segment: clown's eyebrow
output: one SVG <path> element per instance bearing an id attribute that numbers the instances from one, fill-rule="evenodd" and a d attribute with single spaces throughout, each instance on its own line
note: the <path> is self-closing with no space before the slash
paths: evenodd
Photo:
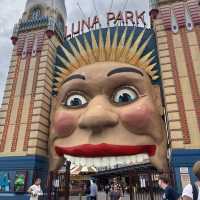
<path id="1" fill-rule="evenodd" d="M 137 73 L 141 75 L 142 76 L 144 76 L 144 74 L 140 71 L 134 68 L 128 67 L 120 67 L 122 68 L 117 68 L 110 71 L 107 75 L 108 77 L 112 75 L 117 73 L 130 72 Z"/>
<path id="2" fill-rule="evenodd" d="M 80 74 L 74 74 L 76 75 L 72 75 L 66 79 L 63 83 L 63 84 L 74 79 L 78 79 L 85 80 L 86 79 L 85 76 L 84 76 Z"/>

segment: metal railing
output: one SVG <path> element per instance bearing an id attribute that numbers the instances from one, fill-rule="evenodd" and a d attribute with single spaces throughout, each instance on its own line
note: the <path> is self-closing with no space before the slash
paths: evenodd
<path id="1" fill-rule="evenodd" d="M 121 173 L 119 169 L 113 173 L 112 171 L 110 171 L 110 175 L 107 171 L 104 175 L 101 171 L 99 175 L 94 175 L 93 178 L 94 176 L 97 180 L 97 184 L 101 178 L 105 179 L 106 176 L 109 180 L 109 178 L 118 177 L 126 177 L 128 180 L 128 184 L 127 191 L 130 197 L 130 200 L 162 200 L 162 196 L 163 192 L 159 186 L 158 183 L 159 175 L 162 175 L 157 170 L 150 168 L 146 167 L 148 168 L 143 168 L 131 169 L 127 168 L 127 171 L 121 169 Z M 69 200 L 70 196 L 69 185 L 70 185 L 69 174 L 69 170 L 66 170 L 66 172 L 60 173 L 56 172 L 52 172 L 51 176 L 50 174 L 51 179 L 49 180 L 51 184 L 49 186 L 50 189 L 49 192 L 48 200 L 58 200 L 60 199 Z M 173 174 L 172 172 L 168 172 L 164 174 L 165 176 L 169 177 L 170 181 L 170 185 L 174 186 L 174 181 Z M 76 199 L 82 199 L 81 195 L 77 194 Z"/>

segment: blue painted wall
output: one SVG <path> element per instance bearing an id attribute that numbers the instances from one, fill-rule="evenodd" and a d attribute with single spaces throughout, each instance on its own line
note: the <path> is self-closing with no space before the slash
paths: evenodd
<path id="1" fill-rule="evenodd" d="M 26 171 L 27 173 L 27 182 L 25 191 L 27 191 L 28 187 L 33 184 L 33 179 L 39 176 L 42 180 L 42 188 L 44 192 L 46 189 L 45 184 L 46 186 L 46 180 L 48 173 L 48 162 L 47 158 L 39 156 L 26 156 L 24 157 L 20 156 L 18 157 L 4 157 L 0 158 L 0 171 L 7 172 L 9 173 L 10 187 L 11 192 L 9 193 L 0 193 L 0 200 L 28 200 L 29 198 L 27 194 L 26 193 L 18 194 L 14 193 L 14 184 L 15 176 L 17 171 Z"/>
<path id="2" fill-rule="evenodd" d="M 188 168 L 191 181 L 193 182 L 197 179 L 196 178 L 192 172 L 192 168 L 194 163 L 199 160 L 200 160 L 200 149 L 173 149 L 172 152 L 170 162 L 172 168 L 175 176 L 176 185 L 177 189 L 179 192 L 180 194 L 182 191 L 181 179 L 180 174 L 180 167 L 186 167 Z"/>
<path id="3" fill-rule="evenodd" d="M 28 200 L 31 198 L 27 195 L 23 195 L 25 194 L 20 195 L 10 194 L 12 193 L 8 194 L 4 193 L 5 194 L 1 193 L 3 194 L 0 193 L 0 200 Z"/>

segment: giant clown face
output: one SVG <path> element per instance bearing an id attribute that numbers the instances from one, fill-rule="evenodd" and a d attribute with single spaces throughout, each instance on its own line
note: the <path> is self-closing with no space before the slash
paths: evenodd
<path id="1" fill-rule="evenodd" d="M 153 85 L 147 73 L 139 67 L 121 62 L 106 61 L 102 62 L 97 62 L 83 66 L 66 77 L 59 89 L 57 96 L 53 98 L 53 103 L 51 116 L 51 120 L 50 143 L 49 141 L 51 159 L 50 164 L 50 170 L 58 169 L 64 162 L 63 158 L 65 157 L 77 165 L 96 166 L 113 166 L 117 164 L 134 164 L 151 162 L 155 167 L 161 170 L 166 169 L 166 136 L 164 128 L 164 123 L 161 116 L 162 112 L 159 89 Z"/>

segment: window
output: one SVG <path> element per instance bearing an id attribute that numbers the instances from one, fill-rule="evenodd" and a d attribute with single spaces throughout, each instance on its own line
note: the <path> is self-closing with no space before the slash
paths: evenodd
<path id="1" fill-rule="evenodd" d="M 24 170 L 20 171 L 0 171 L 0 194 L 3 193 L 21 192 L 23 193 L 26 192 L 27 188 L 26 186 L 27 186 L 28 175 L 28 171 Z M 1 196 L 0 198 L 1 200 Z"/>
<path id="2" fill-rule="evenodd" d="M 60 15 L 57 19 L 57 24 L 58 28 L 62 31 L 64 31 L 64 22 L 61 16 Z"/>
<path id="3" fill-rule="evenodd" d="M 9 174 L 10 173 L 1 171 L 0 174 L 0 192 L 10 192 L 10 185 Z"/>
<path id="4" fill-rule="evenodd" d="M 38 19 L 41 15 L 41 9 L 37 7 L 38 8 L 34 8 L 32 11 L 31 15 L 31 19 Z"/>
<path id="5" fill-rule="evenodd" d="M 21 172 L 16 172 L 14 184 L 14 191 L 17 192 L 24 192 L 26 191 L 26 187 L 27 173 L 26 171 L 19 171 Z"/>

